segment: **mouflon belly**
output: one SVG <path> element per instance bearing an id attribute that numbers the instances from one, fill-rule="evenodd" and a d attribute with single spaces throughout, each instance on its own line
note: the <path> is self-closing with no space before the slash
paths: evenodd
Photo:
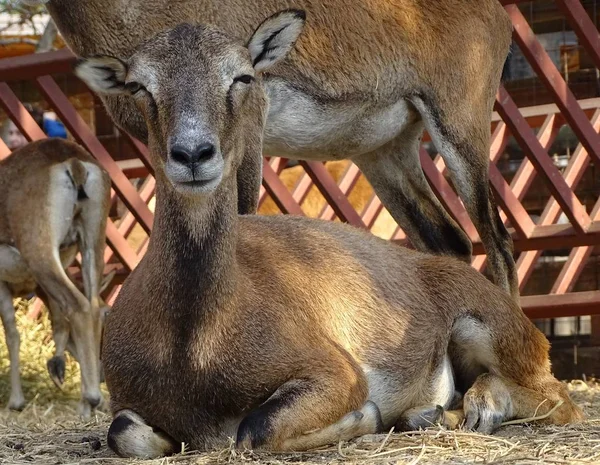
<path id="1" fill-rule="evenodd" d="M 330 160 L 345 159 L 373 151 L 396 137 L 407 127 L 420 120 L 418 113 L 411 103 L 402 99 L 395 102 L 385 102 L 377 103 L 358 101 L 354 102 L 320 101 L 302 91 L 290 87 L 283 82 L 271 81 L 267 86 L 270 103 L 264 138 L 264 154 L 270 156 L 282 156 L 294 159 Z"/>

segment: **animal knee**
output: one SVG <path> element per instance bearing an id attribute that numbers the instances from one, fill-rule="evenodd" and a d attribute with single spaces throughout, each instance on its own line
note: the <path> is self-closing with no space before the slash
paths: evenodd
<path id="1" fill-rule="evenodd" d="M 116 415 L 111 424 L 108 432 L 107 441 L 109 447 L 119 456 L 135 458 L 152 459 L 172 454 L 176 451 L 177 443 L 165 433 L 148 425 L 139 415 L 130 410 L 123 410 Z"/>

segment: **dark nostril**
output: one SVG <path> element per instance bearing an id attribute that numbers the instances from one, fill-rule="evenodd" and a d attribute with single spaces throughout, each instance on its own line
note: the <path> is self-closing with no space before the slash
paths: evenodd
<path id="1" fill-rule="evenodd" d="M 174 146 L 171 150 L 171 158 L 176 162 L 184 164 L 188 164 L 192 163 L 192 154 L 184 148 L 180 146 Z"/>
<path id="2" fill-rule="evenodd" d="M 191 164 L 209 160 L 215 153 L 215 148 L 213 144 L 209 143 L 204 143 L 197 146 L 192 152 L 181 146 L 174 146 L 171 150 L 171 156 L 174 161 L 184 164 Z"/>
<path id="3" fill-rule="evenodd" d="M 192 163 L 196 163 L 201 161 L 205 161 L 209 159 L 213 156 L 215 152 L 215 148 L 213 144 L 209 143 L 204 143 L 199 145 L 194 152 Z"/>

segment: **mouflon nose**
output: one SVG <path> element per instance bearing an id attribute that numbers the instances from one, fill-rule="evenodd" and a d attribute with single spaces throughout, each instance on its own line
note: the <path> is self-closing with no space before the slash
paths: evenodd
<path id="1" fill-rule="evenodd" d="M 209 160 L 216 153 L 215 146 L 211 143 L 202 143 L 192 150 L 179 145 L 173 146 L 171 150 L 171 158 L 175 161 L 182 164 L 189 165 L 198 163 Z"/>

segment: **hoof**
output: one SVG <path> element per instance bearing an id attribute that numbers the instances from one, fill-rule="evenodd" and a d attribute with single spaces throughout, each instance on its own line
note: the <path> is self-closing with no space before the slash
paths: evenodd
<path id="1" fill-rule="evenodd" d="M 14 398 L 11 397 L 9 400 L 8 405 L 7 404 L 8 409 L 15 411 L 21 411 L 25 408 L 26 404 L 25 400 L 22 396 L 18 396 Z"/>
<path id="2" fill-rule="evenodd" d="M 123 410 L 117 414 L 110 425 L 107 437 L 107 443 L 110 449 L 114 451 L 118 456 L 126 458 L 155 459 L 166 456 L 171 455 L 176 452 L 180 444 L 158 428 L 154 428 L 145 423 L 143 419 L 133 411 L 127 410 Z"/>
<path id="3" fill-rule="evenodd" d="M 66 367 L 65 361 L 64 357 L 60 356 L 55 356 L 47 361 L 47 369 L 51 379 L 58 388 L 62 390 L 62 387 L 64 383 Z"/>
<path id="4" fill-rule="evenodd" d="M 435 426 L 442 423 L 444 418 L 444 408 L 439 405 L 435 405 L 431 404 L 410 409 L 404 412 L 396 424 L 395 429 L 397 431 L 413 431 L 430 427 Z"/>

